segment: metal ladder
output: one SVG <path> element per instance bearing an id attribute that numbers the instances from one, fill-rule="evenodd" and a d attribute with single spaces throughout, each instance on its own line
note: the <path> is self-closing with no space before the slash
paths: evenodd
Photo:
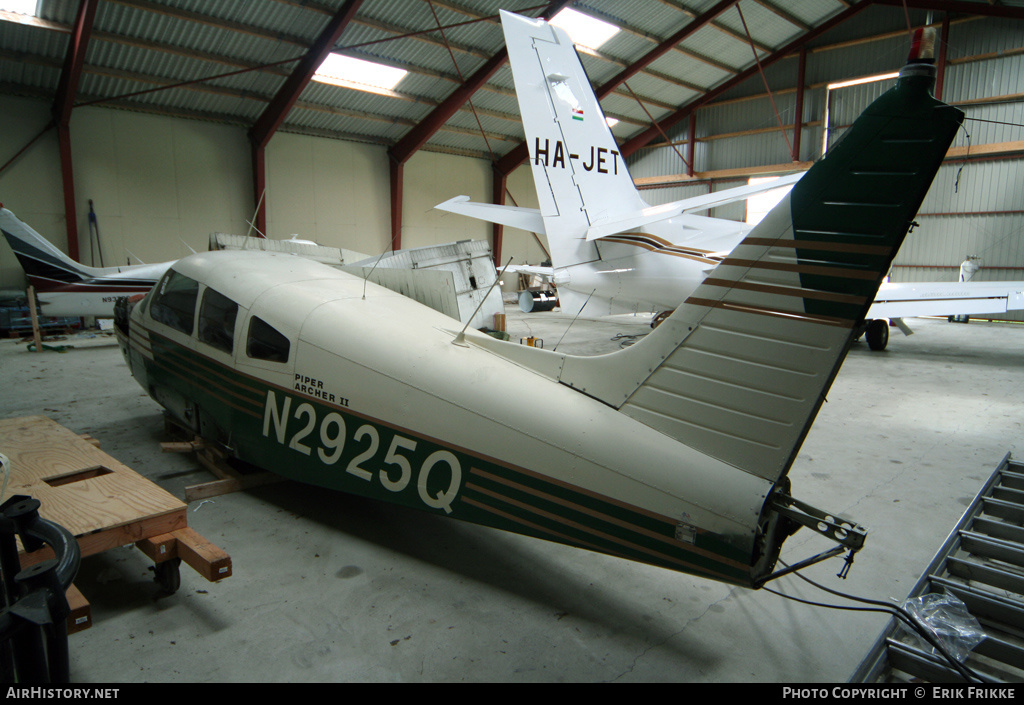
<path id="1" fill-rule="evenodd" d="M 961 599 L 986 632 L 986 638 L 970 653 L 965 665 L 986 680 L 993 682 L 1024 682 L 1024 464 L 1013 462 L 1009 452 L 977 495 L 909 595 L 914 597 L 929 593 L 950 593 Z M 901 638 L 894 618 L 887 626 L 866 658 L 850 678 L 851 682 L 871 683 L 920 682 L 963 682 L 962 676 L 939 657 Z"/>

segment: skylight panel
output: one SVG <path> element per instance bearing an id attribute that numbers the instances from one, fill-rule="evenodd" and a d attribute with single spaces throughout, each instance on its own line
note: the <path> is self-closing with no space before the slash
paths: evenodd
<path id="1" fill-rule="evenodd" d="M 570 8 L 566 8 L 557 14 L 549 23 L 564 29 L 569 34 L 574 43 L 593 49 L 598 49 L 620 30 L 617 26 L 581 13 Z"/>
<path id="2" fill-rule="evenodd" d="M 0 0 L 0 10 L 4 10 L 24 15 L 33 16 L 37 16 L 38 4 L 38 0 Z"/>
<path id="3" fill-rule="evenodd" d="M 313 76 L 313 80 L 371 92 L 378 90 L 393 90 L 408 72 L 403 69 L 397 68 L 338 54 L 330 53 Z"/>

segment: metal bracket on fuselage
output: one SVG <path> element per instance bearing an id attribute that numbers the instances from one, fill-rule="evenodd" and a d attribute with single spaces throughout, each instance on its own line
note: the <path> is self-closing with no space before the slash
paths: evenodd
<path id="1" fill-rule="evenodd" d="M 863 547 L 868 530 L 858 524 L 838 519 L 832 515 L 793 498 L 780 492 L 775 492 L 770 501 L 772 508 L 781 515 L 826 537 L 855 552 Z"/>
<path id="2" fill-rule="evenodd" d="M 857 524 L 840 520 L 825 512 L 793 498 L 777 490 L 769 501 L 769 505 L 778 515 L 786 518 L 800 526 L 804 526 L 836 542 L 838 546 L 775 572 L 758 582 L 757 588 L 770 581 L 847 552 L 844 565 L 837 577 L 845 578 L 853 564 L 854 555 L 864 544 L 867 532 L 865 528 Z"/>

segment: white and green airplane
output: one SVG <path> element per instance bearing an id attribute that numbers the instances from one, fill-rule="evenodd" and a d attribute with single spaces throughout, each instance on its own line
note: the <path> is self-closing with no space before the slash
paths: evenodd
<path id="1" fill-rule="evenodd" d="M 795 500 L 787 473 L 951 142 L 964 114 L 932 97 L 934 67 L 913 62 L 904 68 L 896 86 L 873 103 L 825 158 L 813 166 L 781 203 L 733 249 L 660 326 L 633 347 L 603 356 L 582 357 L 508 343 L 474 331 L 460 331 L 457 322 L 403 296 L 315 262 L 267 252 L 210 252 L 187 257 L 174 264 L 142 301 L 120 305 L 116 323 L 124 354 L 137 381 L 179 421 L 244 460 L 292 479 L 743 586 L 758 587 L 773 577 L 782 542 L 802 525 L 833 540 L 834 547 L 807 558 L 802 564 L 860 549 L 865 529 Z"/>

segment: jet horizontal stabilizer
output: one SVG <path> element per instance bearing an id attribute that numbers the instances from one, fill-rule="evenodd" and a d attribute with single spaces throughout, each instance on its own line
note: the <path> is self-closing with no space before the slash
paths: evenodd
<path id="1" fill-rule="evenodd" d="M 463 195 L 451 199 L 434 207 L 438 209 L 509 227 L 513 227 L 539 234 L 546 234 L 543 219 L 539 210 L 519 207 L 494 204 L 486 204 L 471 202 L 468 196 Z"/>
<path id="2" fill-rule="evenodd" d="M 641 209 L 625 217 L 596 221 L 587 231 L 586 240 L 591 241 L 639 228 L 695 211 L 711 208 L 749 198 L 750 196 L 795 183 L 803 176 L 803 172 L 782 177 L 775 181 L 743 186 L 680 200 L 675 202 Z"/>

